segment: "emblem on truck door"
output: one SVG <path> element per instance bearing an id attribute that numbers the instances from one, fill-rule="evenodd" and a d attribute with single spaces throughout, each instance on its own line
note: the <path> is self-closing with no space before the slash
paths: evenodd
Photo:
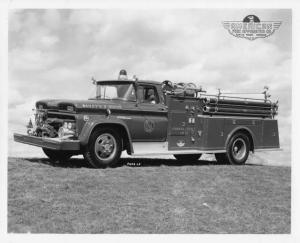
<path id="1" fill-rule="evenodd" d="M 150 133 L 152 133 L 155 127 L 155 122 L 152 120 L 150 120 L 146 119 L 144 123 L 144 128 L 145 132 Z"/>
<path id="2" fill-rule="evenodd" d="M 185 145 L 185 141 L 184 140 L 180 140 L 176 143 L 178 147 L 183 147 Z"/>

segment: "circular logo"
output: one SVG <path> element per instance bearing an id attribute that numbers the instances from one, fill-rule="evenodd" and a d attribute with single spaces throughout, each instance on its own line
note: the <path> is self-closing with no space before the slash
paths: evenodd
<path id="1" fill-rule="evenodd" d="M 253 15 L 250 15 L 246 16 L 243 20 L 243 22 L 251 23 L 252 22 L 256 22 L 256 23 L 260 22 L 260 20 L 257 16 Z"/>
<path id="2" fill-rule="evenodd" d="M 154 132 L 153 131 L 155 127 L 155 124 L 153 120 L 150 120 L 146 119 L 144 123 L 144 130 L 148 133 Z"/>

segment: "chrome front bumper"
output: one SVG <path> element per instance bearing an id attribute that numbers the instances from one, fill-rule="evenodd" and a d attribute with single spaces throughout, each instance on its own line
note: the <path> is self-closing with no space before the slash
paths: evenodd
<path id="1" fill-rule="evenodd" d="M 14 141 L 22 143 L 40 147 L 56 150 L 69 150 L 76 151 L 80 150 L 80 141 L 78 140 L 65 140 L 57 138 L 53 138 L 39 137 L 15 133 L 14 136 Z"/>

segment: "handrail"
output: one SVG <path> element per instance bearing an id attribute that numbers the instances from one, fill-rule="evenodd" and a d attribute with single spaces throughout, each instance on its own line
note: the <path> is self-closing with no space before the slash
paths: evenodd
<path id="1" fill-rule="evenodd" d="M 197 94 L 197 98 L 208 97 L 213 97 L 218 99 L 219 100 L 225 99 L 226 98 L 233 99 L 237 99 L 247 101 L 262 101 L 266 103 L 268 102 L 271 103 L 273 102 L 269 99 L 250 98 L 244 97 L 232 96 L 218 95 L 202 94 L 200 93 L 199 97 L 198 96 Z"/>

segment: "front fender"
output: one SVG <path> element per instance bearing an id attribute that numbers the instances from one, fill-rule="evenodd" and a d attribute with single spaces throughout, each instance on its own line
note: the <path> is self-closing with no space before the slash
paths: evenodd
<path id="1" fill-rule="evenodd" d="M 133 152 L 132 141 L 128 127 L 124 121 L 119 119 L 113 118 L 102 118 L 91 116 L 90 118 L 84 125 L 79 136 L 80 143 L 82 146 L 86 146 L 88 144 L 90 136 L 95 127 L 99 125 L 107 125 L 109 128 L 109 124 L 118 125 L 125 129 L 126 132 L 128 137 L 130 148 L 130 152 Z"/>

